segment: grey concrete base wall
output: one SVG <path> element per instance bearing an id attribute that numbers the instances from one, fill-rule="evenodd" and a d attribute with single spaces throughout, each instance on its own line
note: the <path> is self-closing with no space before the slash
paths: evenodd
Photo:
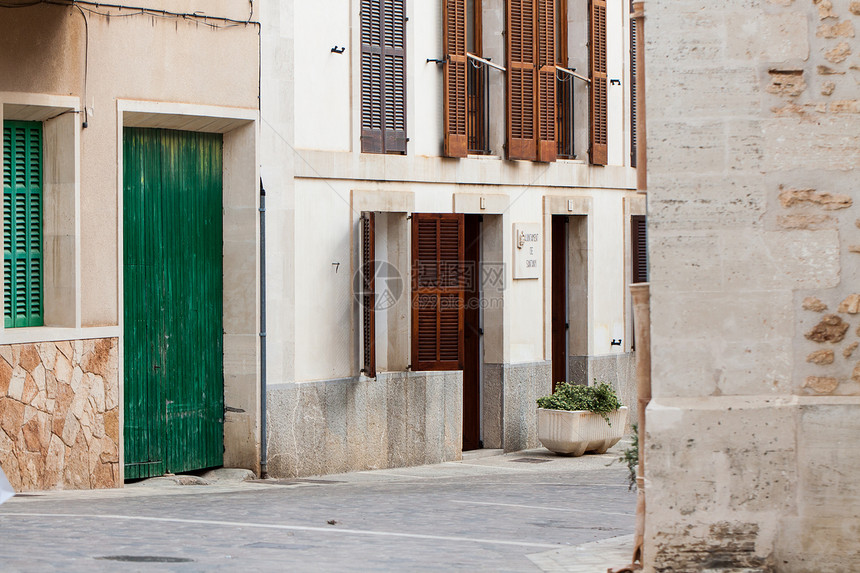
<path id="1" fill-rule="evenodd" d="M 505 451 L 517 451 L 540 446 L 537 436 L 536 399 L 551 393 L 551 362 L 545 362 L 519 364 L 485 364 L 484 371 L 484 447 L 503 447 Z M 488 408 L 498 408 L 499 404 L 492 391 L 494 388 L 496 397 L 501 390 L 501 425 L 487 421 L 500 418 L 487 418 Z M 497 440 L 501 436 L 501 443 Z"/>
<path id="2" fill-rule="evenodd" d="M 402 372 L 380 373 L 376 379 L 361 378 L 282 384 L 268 389 L 268 473 L 274 477 L 298 477 L 374 469 L 421 465 L 459 459 L 462 451 L 462 372 Z"/>
<path id="3" fill-rule="evenodd" d="M 483 385 L 481 402 L 482 412 L 482 440 L 484 448 L 493 449 L 503 448 L 504 434 L 503 414 L 504 410 L 504 364 L 484 364 L 482 380 Z"/>
<path id="4" fill-rule="evenodd" d="M 623 405 L 628 406 L 628 415 L 625 433 L 632 432 L 632 424 L 637 423 L 638 417 L 636 366 L 636 356 L 634 352 L 598 356 L 575 356 L 569 357 L 569 376 L 572 383 L 579 384 L 608 383 L 614 388 Z"/>

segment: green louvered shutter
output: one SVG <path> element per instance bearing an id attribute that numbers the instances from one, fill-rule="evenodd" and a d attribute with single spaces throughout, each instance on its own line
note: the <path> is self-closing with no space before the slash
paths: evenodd
<path id="1" fill-rule="evenodd" d="M 3 131 L 4 199 L 3 208 L 4 238 L 4 323 L 7 328 L 43 325 L 43 310 L 42 185 L 42 125 L 38 122 L 5 121 Z"/>

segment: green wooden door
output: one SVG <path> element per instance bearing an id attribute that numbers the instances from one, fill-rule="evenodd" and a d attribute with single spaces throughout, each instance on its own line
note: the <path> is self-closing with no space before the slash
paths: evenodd
<path id="1" fill-rule="evenodd" d="M 222 194 L 222 135 L 154 129 L 128 128 L 124 129 L 124 343 L 125 479 L 134 479 L 223 465 Z"/>

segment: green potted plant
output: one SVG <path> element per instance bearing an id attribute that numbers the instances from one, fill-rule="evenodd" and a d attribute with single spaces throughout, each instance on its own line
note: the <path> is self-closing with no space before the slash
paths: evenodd
<path id="1" fill-rule="evenodd" d="M 552 395 L 537 399 L 538 437 L 543 446 L 556 453 L 566 455 L 579 456 L 587 452 L 604 453 L 621 439 L 626 422 L 627 408 L 621 404 L 613 388 L 605 383 L 589 386 L 566 383 L 560 383 Z"/>

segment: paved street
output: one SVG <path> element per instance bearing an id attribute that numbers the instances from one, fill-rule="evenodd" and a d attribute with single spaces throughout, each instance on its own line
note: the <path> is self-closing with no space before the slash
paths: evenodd
<path id="1" fill-rule="evenodd" d="M 169 480 L 146 481 L 120 490 L 89 492 L 49 492 L 15 497 L 0 508 L 0 570 L 5 571 L 437 571 L 602 571 L 629 562 L 634 524 L 635 492 L 627 491 L 625 466 L 615 460 L 623 442 L 606 454 L 565 459 L 537 450 L 416 468 L 351 473 L 308 480 L 268 481 L 272 483 L 224 481 L 203 485 L 178 485 Z"/>

